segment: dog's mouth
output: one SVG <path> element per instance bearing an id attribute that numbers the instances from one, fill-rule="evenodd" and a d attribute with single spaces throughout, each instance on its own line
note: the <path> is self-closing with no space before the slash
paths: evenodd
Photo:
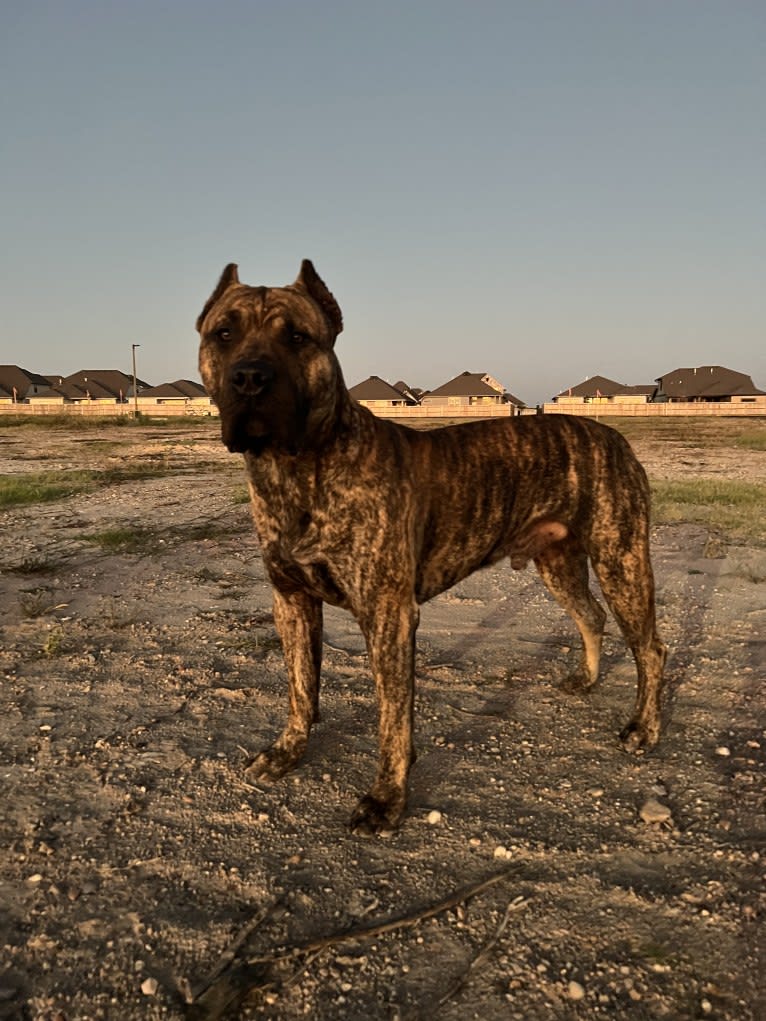
<path id="1" fill-rule="evenodd" d="M 300 450 L 304 436 L 303 416 L 295 411 L 290 415 L 272 414 L 261 404 L 256 405 L 249 403 L 221 409 L 221 429 L 222 441 L 230 452 L 243 454 L 247 453 L 259 455 L 269 448 L 294 455 Z"/>
<path id="2" fill-rule="evenodd" d="M 233 453 L 260 453 L 269 445 L 270 433 L 266 423 L 254 417 L 252 413 L 244 412 L 236 413 L 232 412 L 226 413 L 221 411 L 221 427 L 222 441 L 229 451 Z"/>

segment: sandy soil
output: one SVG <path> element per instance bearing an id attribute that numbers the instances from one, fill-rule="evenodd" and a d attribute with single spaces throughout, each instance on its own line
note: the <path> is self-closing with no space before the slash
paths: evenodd
<path id="1" fill-rule="evenodd" d="M 671 648 L 665 738 L 654 753 L 630 758 L 615 738 L 634 698 L 634 671 L 613 622 L 608 629 L 601 683 L 587 700 L 566 696 L 556 686 L 573 654 L 574 631 L 530 570 L 518 574 L 505 565 L 480 573 L 425 607 L 419 634 L 417 744 L 409 813 L 401 832 L 385 840 L 350 836 L 346 819 L 374 773 L 376 712 L 361 638 L 351 618 L 327 611 L 323 713 L 302 768 L 274 786 L 247 786 L 241 777 L 245 760 L 278 733 L 284 716 L 285 676 L 270 613 L 270 594 L 249 522 L 240 464 L 220 447 L 213 428 L 175 426 L 72 434 L 29 428 L 0 431 L 0 472 L 142 463 L 161 467 L 154 478 L 105 486 L 85 496 L 2 512 L 0 742 L 0 1018 L 52 1021 L 212 1018 L 337 1019 L 721 1019 L 757 1021 L 766 1017 L 764 930 L 764 650 L 766 550 L 714 540 L 698 525 L 657 526 L 653 539 L 661 629 Z M 766 478 L 764 452 L 698 449 L 654 442 L 635 446 L 651 474 Z M 382 926 L 412 916 L 408 925 Z"/>

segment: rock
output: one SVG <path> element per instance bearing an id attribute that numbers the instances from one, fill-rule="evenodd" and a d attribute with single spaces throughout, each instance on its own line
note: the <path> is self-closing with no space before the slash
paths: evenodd
<path id="1" fill-rule="evenodd" d="M 649 798 L 644 803 L 640 809 L 639 814 L 642 821 L 648 824 L 658 824 L 669 821 L 671 817 L 671 812 L 670 808 L 653 798 Z"/>
<path id="2" fill-rule="evenodd" d="M 443 817 L 441 812 L 437 810 L 433 810 L 428 813 L 427 822 L 431 825 L 437 825 L 441 822 Z"/>
<path id="3" fill-rule="evenodd" d="M 142 982 L 141 987 L 141 992 L 147 996 L 155 996 L 158 989 L 158 982 L 155 978 L 149 977 Z"/>
<path id="4" fill-rule="evenodd" d="M 567 995 L 572 1000 L 578 1001 L 583 999 L 585 995 L 585 989 L 581 984 L 575 981 L 569 981 L 567 989 Z"/>
<path id="5" fill-rule="evenodd" d="M 715 749 L 715 753 L 719 756 L 724 757 L 728 757 L 732 754 L 729 748 L 725 746 L 719 746 Z"/>

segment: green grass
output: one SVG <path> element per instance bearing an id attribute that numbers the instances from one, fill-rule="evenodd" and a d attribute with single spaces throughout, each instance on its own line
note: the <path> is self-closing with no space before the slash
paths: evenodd
<path id="1" fill-rule="evenodd" d="M 0 508 L 54 501 L 80 493 L 92 491 L 102 486 L 149 478 L 158 478 L 171 473 L 164 459 L 159 462 L 126 463 L 122 466 L 101 471 L 85 470 L 55 471 L 17 474 L 0 476 Z"/>
<path id="2" fill-rule="evenodd" d="M 683 522 L 695 522 L 721 531 L 731 537 L 753 541 L 766 545 L 766 483 L 755 483 L 732 480 L 693 479 L 676 481 L 660 480 L 652 482 L 654 520 L 661 523 Z"/>
<path id="3" fill-rule="evenodd" d="M 30 473 L 26 474 L 0 477 L 0 508 L 54 501 L 88 490 L 93 487 L 92 472 L 71 471 L 64 472 Z"/>
<path id="4" fill-rule="evenodd" d="M 155 545 L 157 536 L 144 528 L 135 527 L 113 527 L 100 532 L 82 536 L 83 540 L 96 546 L 107 553 L 126 553 L 149 552 Z"/>
<path id="5" fill-rule="evenodd" d="M 137 422 L 132 415 L 94 416 L 67 414 L 33 415 L 0 415 L 0 428 L 23 428 L 32 426 L 49 428 L 55 430 L 76 432 L 87 431 L 100 431 L 107 427 L 124 427 L 145 424 L 147 420 L 145 416 L 140 415 Z"/>

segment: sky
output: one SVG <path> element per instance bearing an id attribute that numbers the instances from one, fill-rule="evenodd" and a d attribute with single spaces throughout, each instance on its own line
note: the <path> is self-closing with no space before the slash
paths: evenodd
<path id="1" fill-rule="evenodd" d="M 349 387 L 370 375 L 432 389 L 463 371 L 488 372 L 530 405 L 598 373 L 627 384 L 648 383 L 677 367 L 719 363 L 746 373 L 766 390 L 766 3 L 731 0 L 348 0 L 210 0 L 1 0 L 0 16 L 0 362 L 47 374 L 102 368 L 131 369 L 131 344 L 137 344 L 138 376 L 152 384 L 198 376 L 196 318 L 227 262 L 238 262 L 242 282 L 280 286 L 294 281 L 303 258 L 310 258 L 343 309 L 345 326 L 336 347 Z"/>

